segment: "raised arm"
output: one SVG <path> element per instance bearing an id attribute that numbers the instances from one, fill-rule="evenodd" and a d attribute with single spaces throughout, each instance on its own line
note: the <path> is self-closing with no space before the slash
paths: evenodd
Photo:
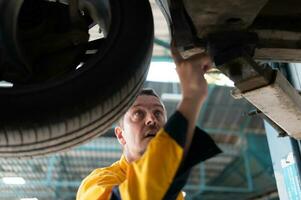
<path id="1" fill-rule="evenodd" d="M 187 119 L 188 125 L 185 144 L 184 149 L 184 156 L 186 155 L 190 147 L 194 132 L 196 121 L 199 115 L 199 113 L 208 93 L 208 86 L 206 81 L 203 75 L 210 69 L 212 65 L 210 57 L 204 53 L 195 55 L 185 60 L 182 58 L 176 48 L 172 45 L 171 51 L 176 65 L 176 70 L 178 74 L 180 80 L 182 93 L 182 99 L 178 105 L 177 110 Z"/>

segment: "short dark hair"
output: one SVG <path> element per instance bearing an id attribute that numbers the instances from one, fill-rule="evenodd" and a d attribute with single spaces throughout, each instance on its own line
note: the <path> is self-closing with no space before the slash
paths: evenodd
<path id="1" fill-rule="evenodd" d="M 153 96 L 157 97 L 162 104 L 163 104 L 160 97 L 159 96 L 155 91 L 154 89 L 150 88 L 142 88 L 138 94 L 137 97 L 142 95 L 146 95 Z M 124 115 L 118 120 L 117 124 L 120 126 L 122 126 L 122 122 L 124 117 Z"/>
<path id="2" fill-rule="evenodd" d="M 161 100 L 159 96 L 156 92 L 154 92 L 156 91 L 151 88 L 143 88 L 138 94 L 137 96 L 146 95 L 154 96 Z"/>

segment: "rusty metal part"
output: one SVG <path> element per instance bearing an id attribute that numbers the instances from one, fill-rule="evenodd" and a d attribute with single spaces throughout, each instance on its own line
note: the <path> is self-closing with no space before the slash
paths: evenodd
<path id="1" fill-rule="evenodd" d="M 184 0 L 185 6 L 196 28 L 199 37 L 201 38 L 205 37 L 209 34 L 216 32 L 233 31 L 239 31 L 246 30 L 253 22 L 260 11 L 265 5 L 269 0 L 257 0 L 253 1 L 245 0 L 226 0 L 222 1 L 216 0 Z"/>
<path id="2" fill-rule="evenodd" d="M 174 13 L 181 16 L 176 21 L 180 21 L 180 25 L 188 24 L 189 28 L 185 28 L 186 31 L 193 28 L 194 36 L 198 37 L 193 48 L 189 46 L 189 50 L 194 48 L 204 51 L 207 42 L 203 42 L 210 34 L 218 32 L 245 31 L 250 31 L 257 34 L 258 38 L 257 48 L 254 49 L 254 60 L 271 60 L 279 62 L 301 62 L 301 18 L 299 10 L 294 8 L 301 7 L 301 2 L 298 0 L 289 0 L 285 1 L 277 0 L 270 1 L 266 0 L 246 1 L 248 0 L 227 0 L 223 1 L 215 0 L 181 0 L 177 1 L 165 0 L 157 0 L 160 7 L 167 20 L 171 25 L 174 20 L 170 16 Z M 185 12 L 183 18 L 178 11 L 169 11 L 171 4 L 175 4 Z M 180 52 L 185 52 L 185 45 L 178 45 Z M 181 20 L 185 22 L 183 24 Z"/>
<path id="3" fill-rule="evenodd" d="M 191 21 L 186 11 L 182 0 L 174 0 L 167 2 L 167 0 L 157 0 L 158 4 L 170 26 L 170 30 L 172 39 L 175 43 L 175 45 L 183 59 L 186 59 L 196 54 L 205 52 L 205 45 L 202 40 L 197 37 Z"/>
<path id="4" fill-rule="evenodd" d="M 227 0 L 223 1 L 215 0 L 183 0 L 186 10 L 190 17 L 199 38 L 205 38 L 210 34 L 218 32 L 239 31 L 252 31 L 258 35 L 258 44 L 254 54 L 254 60 L 271 60 L 281 62 L 301 62 L 301 19 L 300 12 L 297 8 L 301 7 L 301 1 L 297 0 L 289 0 L 285 1 L 277 0 L 257 0 L 253 1 L 243 0 Z"/>
<path id="5" fill-rule="evenodd" d="M 208 35 L 208 42 L 207 47 L 210 54 L 214 61 L 217 68 L 230 78 L 234 82 L 236 87 L 242 92 L 252 90 L 270 84 L 275 78 L 275 73 L 270 67 L 265 65 L 261 65 L 255 62 L 252 58 L 258 39 L 256 33 L 242 32 L 222 32 Z"/>
<path id="6" fill-rule="evenodd" d="M 254 61 L 251 57 L 250 57 L 246 55 L 232 60 L 224 65 L 222 71 L 226 71 L 228 77 L 234 81 L 236 87 L 240 89 L 240 91 L 244 92 L 256 89 L 270 84 L 275 80 L 276 73 L 277 72 L 270 67 L 271 66 L 265 65 L 260 65 Z"/>

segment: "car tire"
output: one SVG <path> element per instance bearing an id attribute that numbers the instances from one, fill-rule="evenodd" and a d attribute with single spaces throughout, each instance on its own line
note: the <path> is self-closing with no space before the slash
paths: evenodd
<path id="1" fill-rule="evenodd" d="M 151 57 L 154 37 L 153 26 L 153 20 L 150 6 L 148 0 L 111 0 L 112 24 L 110 32 L 115 32 L 114 38 L 104 54 L 89 61 L 67 78 L 53 83 L 24 87 L 0 88 L 0 157 L 26 157 L 39 156 L 64 150 L 86 142 L 104 133 L 124 114 L 134 101 L 146 78 Z"/>

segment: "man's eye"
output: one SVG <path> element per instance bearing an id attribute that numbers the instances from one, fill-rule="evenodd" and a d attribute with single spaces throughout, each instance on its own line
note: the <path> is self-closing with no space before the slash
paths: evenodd
<path id="1" fill-rule="evenodd" d="M 155 115 L 156 117 L 160 117 L 164 114 L 160 111 L 155 111 Z"/>
<path id="2" fill-rule="evenodd" d="M 142 111 L 139 110 L 134 112 L 134 117 L 139 118 L 143 118 L 144 114 Z"/>

